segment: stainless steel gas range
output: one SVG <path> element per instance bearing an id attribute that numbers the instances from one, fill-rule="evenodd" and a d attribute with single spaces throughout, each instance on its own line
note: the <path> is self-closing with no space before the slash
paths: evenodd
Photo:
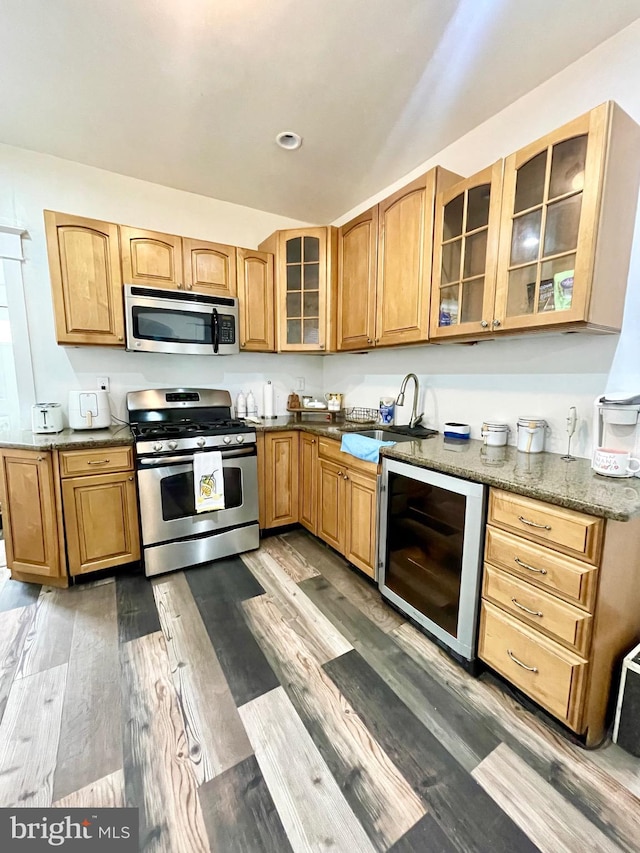
<path id="1" fill-rule="evenodd" d="M 227 391 L 191 388 L 175 388 L 130 392 L 127 396 L 127 408 L 134 437 L 145 575 L 150 576 L 194 565 L 257 548 L 259 543 L 256 433 L 249 425 L 231 418 L 231 397 Z M 194 489 L 194 461 L 196 454 L 218 449 L 221 453 L 224 485 L 224 509 L 196 513 Z"/>

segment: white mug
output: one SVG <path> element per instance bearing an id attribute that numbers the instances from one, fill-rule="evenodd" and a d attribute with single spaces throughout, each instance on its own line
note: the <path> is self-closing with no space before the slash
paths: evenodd
<path id="1" fill-rule="evenodd" d="M 630 477 L 640 472 L 640 459 L 631 456 L 630 452 L 606 448 L 596 448 L 593 453 L 592 462 L 592 467 L 597 473 L 608 476 L 617 477 Z"/>

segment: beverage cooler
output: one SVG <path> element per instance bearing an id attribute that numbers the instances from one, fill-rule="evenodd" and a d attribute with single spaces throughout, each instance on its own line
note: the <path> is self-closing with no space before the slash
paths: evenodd
<path id="1" fill-rule="evenodd" d="M 473 661 L 476 655 L 478 617 L 487 489 L 483 485 L 389 459 L 383 459 L 379 521 L 379 586 L 382 596 L 416 622 L 442 644 L 466 661 Z"/>

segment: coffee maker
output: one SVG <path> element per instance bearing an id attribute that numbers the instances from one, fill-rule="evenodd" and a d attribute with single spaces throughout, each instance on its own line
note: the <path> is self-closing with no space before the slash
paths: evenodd
<path id="1" fill-rule="evenodd" d="M 640 457 L 640 393 L 632 394 L 621 393 L 600 396 L 596 399 L 594 407 L 594 449 L 600 448 L 630 453 L 634 457 Z"/>

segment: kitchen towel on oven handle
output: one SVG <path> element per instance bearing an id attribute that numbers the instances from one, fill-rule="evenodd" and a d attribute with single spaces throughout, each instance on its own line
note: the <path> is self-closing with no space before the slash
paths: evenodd
<path id="1" fill-rule="evenodd" d="M 195 508 L 197 513 L 225 509 L 225 503 L 222 455 L 220 451 L 195 452 L 193 465 Z"/>

